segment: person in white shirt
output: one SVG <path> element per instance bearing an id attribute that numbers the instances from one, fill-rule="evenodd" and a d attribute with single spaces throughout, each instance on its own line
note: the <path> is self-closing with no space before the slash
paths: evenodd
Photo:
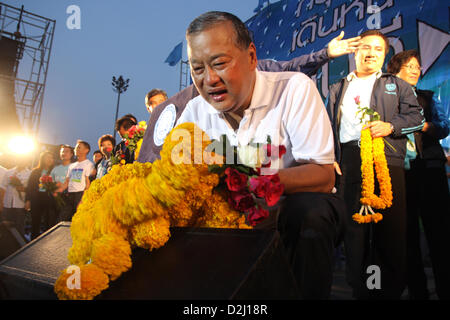
<path id="1" fill-rule="evenodd" d="M 215 139 L 225 133 L 233 145 L 245 145 L 251 142 L 265 142 L 269 134 L 273 144 L 284 145 L 287 151 L 279 168 L 280 181 L 284 184 L 286 197 L 285 208 L 279 215 L 278 227 L 288 254 L 288 258 L 302 298 L 309 299 L 328 299 L 331 289 L 333 265 L 332 260 L 334 247 L 340 235 L 340 215 L 342 211 L 342 201 L 331 193 L 334 185 L 333 164 L 334 160 L 333 133 L 323 102 L 313 82 L 305 74 L 291 72 L 271 73 L 257 71 L 256 49 L 244 24 L 234 15 L 223 12 L 208 12 L 195 19 L 189 26 L 186 33 L 191 74 L 194 84 L 200 95 L 189 102 L 177 123 L 193 122 Z"/>
<path id="2" fill-rule="evenodd" d="M 2 190 L 4 195 L 2 201 L 3 210 L 0 215 L 0 221 L 8 221 L 13 222 L 18 232 L 23 236 L 25 235 L 25 219 L 26 215 L 25 204 L 25 189 L 27 185 L 31 170 L 26 167 L 26 163 L 27 159 L 19 157 L 17 160 L 17 166 L 4 172 L 3 176 L 0 180 L 0 190 Z M 12 181 L 13 179 L 20 183 L 20 186 Z"/>
<path id="3" fill-rule="evenodd" d="M 71 221 L 73 215 L 76 211 L 78 205 L 82 198 L 84 191 L 88 189 L 90 185 L 89 177 L 94 169 L 94 165 L 87 157 L 90 151 L 90 145 L 86 142 L 78 139 L 75 149 L 75 154 L 77 158 L 77 161 L 69 165 L 65 182 L 56 192 L 64 192 L 67 188 L 68 194 L 68 203 L 71 207 L 71 213 L 67 221 Z"/>

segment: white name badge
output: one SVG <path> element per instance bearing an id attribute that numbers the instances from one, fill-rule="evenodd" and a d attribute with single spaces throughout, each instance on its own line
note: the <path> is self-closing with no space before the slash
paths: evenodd
<path id="1" fill-rule="evenodd" d="M 155 125 L 153 137 L 154 139 L 154 143 L 157 147 L 163 145 L 164 140 L 173 127 L 175 123 L 176 117 L 176 109 L 174 104 L 168 104 L 165 108 L 161 113 Z"/>

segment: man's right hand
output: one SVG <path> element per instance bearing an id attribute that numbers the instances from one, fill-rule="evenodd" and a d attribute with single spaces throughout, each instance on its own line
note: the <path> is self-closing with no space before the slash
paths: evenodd
<path id="1" fill-rule="evenodd" d="M 344 35 L 344 31 L 342 31 L 339 36 L 331 40 L 328 44 L 328 46 L 327 53 L 330 58 L 335 58 L 343 55 L 346 54 L 354 53 L 355 51 L 358 47 L 359 46 L 361 37 L 359 36 L 356 37 L 343 40 Z"/>
<path id="2" fill-rule="evenodd" d="M 25 203 L 24 209 L 27 211 L 30 211 L 31 209 L 31 204 L 29 200 L 28 199 Z"/>

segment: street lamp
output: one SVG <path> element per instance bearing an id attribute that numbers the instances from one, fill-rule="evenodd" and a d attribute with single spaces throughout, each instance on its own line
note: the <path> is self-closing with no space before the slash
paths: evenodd
<path id="1" fill-rule="evenodd" d="M 117 102 L 115 119 L 114 124 L 113 132 L 114 140 L 116 136 L 115 123 L 117 122 L 118 114 L 120 99 L 120 95 L 126 91 L 128 87 L 129 79 L 124 80 L 121 74 L 117 80 L 115 76 L 112 77 L 112 81 L 113 91 L 118 93 L 118 97 Z"/>

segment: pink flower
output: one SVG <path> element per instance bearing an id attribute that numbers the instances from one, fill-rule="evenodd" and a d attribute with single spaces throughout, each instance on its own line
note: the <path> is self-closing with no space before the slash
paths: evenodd
<path id="1" fill-rule="evenodd" d="M 274 206 L 279 200 L 284 191 L 284 185 L 278 182 L 279 183 L 274 182 L 270 182 L 272 183 L 269 183 L 264 197 L 266 202 L 268 206 Z"/>
<path id="2" fill-rule="evenodd" d="M 361 104 L 360 103 L 360 96 L 359 95 L 355 97 L 354 100 L 357 105 Z"/>
<path id="3" fill-rule="evenodd" d="M 281 160 L 282 156 L 286 153 L 286 148 L 284 145 L 276 146 L 275 146 L 271 144 L 268 144 L 264 146 L 266 151 L 266 153 L 269 158 L 272 156 L 272 152 L 274 152 L 278 151 L 278 156 Z"/>
<path id="4" fill-rule="evenodd" d="M 251 194 L 245 191 L 243 192 L 230 192 L 229 203 L 234 209 L 240 212 L 243 212 L 249 209 L 253 206 L 254 206 L 254 200 Z"/>
<path id="5" fill-rule="evenodd" d="M 269 215 L 269 212 L 263 208 L 254 206 L 249 209 L 248 216 L 247 218 L 251 226 L 254 226 L 259 223 L 266 219 Z"/>
<path id="6" fill-rule="evenodd" d="M 249 188 L 251 192 L 252 192 L 258 197 L 262 198 L 265 196 L 266 192 L 267 186 L 270 182 L 270 180 L 269 176 L 266 176 L 262 175 L 264 176 L 259 176 L 250 178 L 249 184 Z"/>

